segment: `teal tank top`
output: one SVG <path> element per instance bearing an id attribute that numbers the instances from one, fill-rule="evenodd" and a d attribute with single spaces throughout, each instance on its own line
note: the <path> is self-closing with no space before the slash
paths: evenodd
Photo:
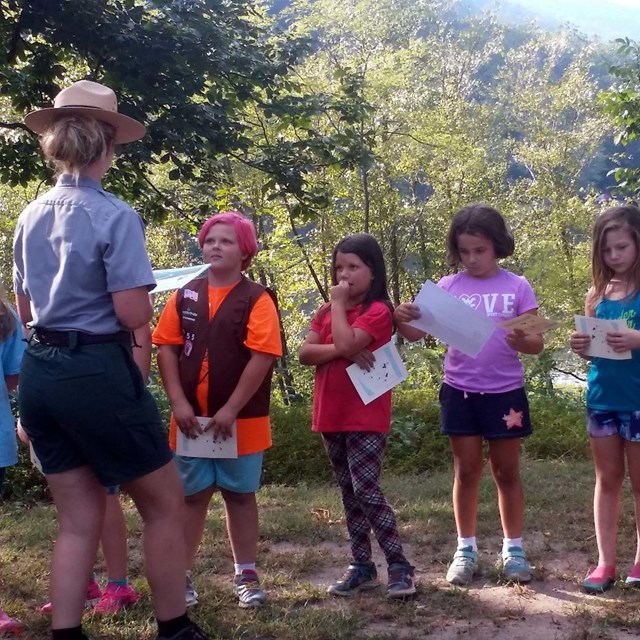
<path id="1" fill-rule="evenodd" d="M 614 360 L 603 358 L 592 358 L 587 379 L 587 389 L 586 400 L 587 406 L 591 409 L 623 411 L 635 411 L 640 410 L 640 349 L 632 350 L 632 358 L 628 360 Z M 640 330 L 640 294 L 631 299 L 619 300 L 602 299 L 595 308 L 595 317 L 606 319 L 625 319 L 629 328 Z"/>

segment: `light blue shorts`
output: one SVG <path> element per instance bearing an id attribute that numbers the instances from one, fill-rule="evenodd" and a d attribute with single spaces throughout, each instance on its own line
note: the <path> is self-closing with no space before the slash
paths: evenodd
<path id="1" fill-rule="evenodd" d="M 640 411 L 610 411 L 591 409 L 587 408 L 587 430 L 590 437 L 594 438 L 598 438 L 616 435 L 629 442 L 640 442 Z"/>
<path id="2" fill-rule="evenodd" d="M 260 487 L 264 451 L 252 454 L 241 455 L 236 459 L 215 459 L 180 456 L 175 457 L 178 470 L 183 484 L 185 495 L 190 496 L 214 485 L 218 488 L 225 489 L 237 493 L 256 493 Z"/>

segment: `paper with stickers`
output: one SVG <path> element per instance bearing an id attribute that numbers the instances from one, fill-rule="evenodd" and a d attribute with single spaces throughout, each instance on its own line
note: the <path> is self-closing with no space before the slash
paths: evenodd
<path id="1" fill-rule="evenodd" d="M 197 439 L 187 438 L 178 428 L 176 447 L 176 453 L 179 455 L 203 458 L 238 458 L 237 435 L 236 421 L 231 426 L 232 436 L 225 439 L 219 438 L 214 438 L 213 429 L 202 433 Z M 201 427 L 205 428 L 211 418 L 209 417 L 196 417 Z"/>
<path id="2" fill-rule="evenodd" d="M 627 322 L 623 319 L 600 319 L 591 317 L 575 315 L 575 322 L 576 330 L 581 333 L 588 334 L 592 337 L 589 347 L 585 352 L 586 356 L 618 360 L 632 359 L 632 355 L 630 350 L 619 352 L 614 351 L 606 342 L 606 334 L 623 331 L 628 328 Z"/>
<path id="3" fill-rule="evenodd" d="M 559 327 L 559 323 L 537 315 L 526 313 L 497 324 L 500 327 L 510 331 L 517 330 L 521 331 L 526 335 L 530 335 L 541 334 L 553 328 Z"/>
<path id="4" fill-rule="evenodd" d="M 376 358 L 373 367 L 368 371 L 361 368 L 355 363 L 347 367 L 346 371 L 364 404 L 366 405 L 382 395 L 407 378 L 408 374 L 405 366 L 393 342 L 390 342 L 372 352 Z"/>
<path id="5" fill-rule="evenodd" d="M 496 322 L 475 310 L 473 296 L 466 296 L 466 299 L 453 296 L 427 279 L 413 302 L 420 308 L 421 318 L 406 323 L 433 336 L 449 346 L 458 350 L 473 358 L 477 356 L 496 329 Z"/>

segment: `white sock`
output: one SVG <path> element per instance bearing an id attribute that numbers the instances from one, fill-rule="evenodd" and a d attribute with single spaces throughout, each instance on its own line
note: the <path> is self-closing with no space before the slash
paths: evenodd
<path id="1" fill-rule="evenodd" d="M 471 547 L 474 552 L 477 552 L 477 546 L 476 535 L 471 537 L 458 537 L 457 548 L 460 549 L 467 547 Z"/>
<path id="2" fill-rule="evenodd" d="M 503 543 L 502 554 L 504 558 L 506 556 L 509 548 L 516 547 L 523 548 L 522 537 L 516 538 L 505 538 L 503 539 Z"/>
<path id="3" fill-rule="evenodd" d="M 235 575 L 239 575 L 245 570 L 251 570 L 255 572 L 256 570 L 256 563 L 254 562 L 255 563 L 234 564 L 235 574 Z"/>

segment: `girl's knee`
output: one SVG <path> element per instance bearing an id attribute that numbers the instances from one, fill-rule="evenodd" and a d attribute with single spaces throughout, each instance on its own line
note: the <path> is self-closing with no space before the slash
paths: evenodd
<path id="1" fill-rule="evenodd" d="M 99 538 L 102 528 L 103 520 L 101 514 L 89 514 L 83 513 L 81 514 L 70 514 L 58 517 L 59 529 L 60 533 L 74 536 L 84 539 L 95 539 Z"/>
<path id="2" fill-rule="evenodd" d="M 460 467 L 456 468 L 454 478 L 457 485 L 468 487 L 474 487 L 479 485 L 482 476 L 483 466 Z"/>
<path id="3" fill-rule="evenodd" d="M 624 479 L 624 473 L 616 473 L 612 474 L 596 474 L 596 486 L 599 490 L 599 491 L 611 494 L 616 494 L 621 491 Z"/>
<path id="4" fill-rule="evenodd" d="M 496 484 L 499 489 L 507 490 L 516 488 L 520 489 L 522 486 L 521 476 L 518 468 L 514 469 L 502 469 L 498 468 L 492 470 L 493 477 Z"/>

